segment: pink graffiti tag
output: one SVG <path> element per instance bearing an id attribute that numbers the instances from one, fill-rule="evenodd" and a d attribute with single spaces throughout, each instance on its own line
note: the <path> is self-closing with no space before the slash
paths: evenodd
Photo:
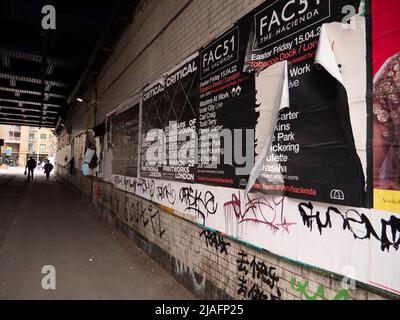
<path id="1" fill-rule="evenodd" d="M 242 209 L 242 204 L 240 199 L 240 195 L 232 194 L 232 200 L 225 203 L 224 206 L 225 215 L 230 215 L 233 213 L 239 224 L 250 222 L 264 224 L 272 228 L 274 232 L 281 230 L 289 232 L 290 227 L 297 223 L 288 222 L 284 214 L 284 202 L 285 198 L 283 197 L 278 198 L 272 197 L 271 201 L 261 197 L 251 199 L 249 194 L 247 198 L 247 202 L 244 206 L 244 212 Z"/>

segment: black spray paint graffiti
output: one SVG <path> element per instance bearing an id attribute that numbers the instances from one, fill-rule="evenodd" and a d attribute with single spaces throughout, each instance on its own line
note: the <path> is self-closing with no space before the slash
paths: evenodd
<path id="1" fill-rule="evenodd" d="M 219 234 L 216 232 L 212 232 L 207 230 L 203 230 L 200 234 L 200 239 L 204 236 L 207 247 L 209 246 L 215 248 L 215 250 L 220 252 L 221 254 L 223 253 L 228 254 L 228 248 L 231 244 L 229 242 L 225 242 L 223 237 Z"/>
<path id="2" fill-rule="evenodd" d="M 358 212 L 354 209 L 350 209 L 343 213 L 338 209 L 330 206 L 324 214 L 314 210 L 312 203 L 301 203 L 298 207 L 303 220 L 304 225 L 312 231 L 315 224 L 320 234 L 322 235 L 323 230 L 327 228 L 332 229 L 332 216 L 335 215 L 340 217 L 343 222 L 342 226 L 345 231 L 347 230 L 352 233 L 355 239 L 364 240 L 374 238 L 381 243 L 381 250 L 383 251 L 387 250 L 389 253 L 391 246 L 397 251 L 400 246 L 400 221 L 397 217 L 393 216 L 388 220 L 381 219 L 381 236 L 379 236 L 366 215 Z"/>
<path id="3" fill-rule="evenodd" d="M 248 259 L 248 254 L 243 251 L 238 252 L 237 264 L 239 276 L 238 281 L 239 279 L 237 294 L 245 299 L 256 300 L 280 300 L 282 294 L 280 289 L 277 285 L 279 281 L 279 278 L 276 273 L 276 268 L 272 266 L 267 266 L 262 260 L 257 260 L 255 256 L 251 262 Z M 266 285 L 271 293 L 275 288 L 276 294 L 272 293 L 268 294 L 267 290 L 262 287 Z"/>
<path id="4" fill-rule="evenodd" d="M 150 196 L 150 198 L 153 198 L 155 193 L 155 181 L 153 180 L 147 180 L 142 178 L 138 178 L 136 182 L 136 186 L 135 193 L 138 188 L 143 194 L 144 194 L 148 193 Z"/>
<path id="5" fill-rule="evenodd" d="M 115 176 L 114 178 L 114 182 L 115 186 L 116 186 L 123 189 L 123 190 L 127 190 L 135 194 L 138 190 L 139 191 L 143 194 L 145 194 L 149 195 L 151 199 L 154 197 L 156 189 L 155 182 L 154 180 L 149 180 L 141 178 L 137 178 L 125 177 Z"/>
<path id="6" fill-rule="evenodd" d="M 124 212 L 124 219 L 126 223 L 131 226 L 135 222 L 138 224 L 142 224 L 146 228 L 150 224 L 152 228 L 153 233 L 161 237 L 162 237 L 166 230 L 162 228 L 160 212 L 150 204 L 146 205 L 139 201 L 126 197 Z"/>
<path id="7" fill-rule="evenodd" d="M 240 195 L 232 194 L 232 200 L 225 203 L 224 206 L 224 210 L 226 217 L 231 217 L 233 214 L 237 220 L 238 224 L 247 223 L 249 222 L 259 224 L 263 224 L 270 227 L 275 232 L 281 230 L 289 233 L 289 228 L 297 223 L 288 222 L 284 214 L 284 197 L 275 198 L 275 197 L 270 200 L 263 198 L 257 198 L 251 199 L 249 194 L 247 201 L 244 205 L 244 209 L 242 209 L 242 204 L 240 199 Z"/>
<path id="8" fill-rule="evenodd" d="M 172 187 L 170 183 L 166 184 L 168 185 L 162 185 L 157 187 L 157 196 L 158 200 L 162 200 L 160 201 L 167 200 L 171 205 L 175 204 L 176 198 L 176 192 Z"/>
<path id="9" fill-rule="evenodd" d="M 185 187 L 180 189 L 179 200 L 186 205 L 185 211 L 192 212 L 196 213 L 199 217 L 201 217 L 203 221 L 203 225 L 205 224 L 205 220 L 208 215 L 217 213 L 218 204 L 216 203 L 214 195 L 210 191 L 204 192 L 197 190 L 195 190 L 191 187 Z"/>
<path id="10" fill-rule="evenodd" d="M 114 179 L 114 183 L 116 186 L 123 187 L 128 190 L 133 190 L 133 192 L 136 192 L 136 178 L 125 177 L 115 176 Z"/>

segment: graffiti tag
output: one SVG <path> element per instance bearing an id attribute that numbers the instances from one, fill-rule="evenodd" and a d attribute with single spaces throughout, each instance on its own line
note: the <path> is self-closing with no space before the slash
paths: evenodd
<path id="1" fill-rule="evenodd" d="M 209 246 L 215 248 L 215 250 L 220 252 L 221 254 L 223 253 L 227 254 L 228 252 L 228 248 L 230 245 L 230 243 L 224 241 L 223 237 L 216 232 L 206 231 L 208 230 L 203 230 L 200 234 L 200 238 L 204 236 L 207 247 Z"/>
<path id="2" fill-rule="evenodd" d="M 180 190 L 179 198 L 180 202 L 186 205 L 185 211 L 194 212 L 203 219 L 203 224 L 205 224 L 205 220 L 208 215 L 215 214 L 218 208 L 218 204 L 215 200 L 215 197 L 211 191 L 204 192 L 197 190 L 195 190 L 191 187 L 185 187 Z"/>
<path id="3" fill-rule="evenodd" d="M 272 198 L 272 200 L 268 200 L 260 197 L 251 199 L 249 194 L 247 201 L 244 206 L 244 211 L 242 208 L 242 204 L 240 199 L 240 195 L 232 194 L 232 200 L 225 203 L 224 206 L 225 215 L 234 215 L 236 218 L 239 224 L 249 222 L 267 225 L 275 232 L 281 230 L 289 233 L 289 228 L 297 223 L 287 221 L 284 212 L 284 197 L 278 198 Z"/>

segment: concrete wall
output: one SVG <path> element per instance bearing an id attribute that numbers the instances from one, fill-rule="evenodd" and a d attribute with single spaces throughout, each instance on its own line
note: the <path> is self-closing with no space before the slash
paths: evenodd
<path id="1" fill-rule="evenodd" d="M 258 249 L 210 230 L 206 230 L 187 217 L 126 192 L 117 189 L 112 185 L 93 177 L 83 177 L 79 171 L 73 176 L 69 176 L 67 168 L 59 167 L 58 174 L 78 189 L 82 198 L 95 207 L 100 217 L 116 226 L 185 285 L 190 288 L 201 298 L 266 299 L 276 298 L 285 299 L 367 299 L 390 298 L 382 292 L 372 288 L 359 287 L 353 290 L 342 289 L 341 277 L 283 259 L 263 250 Z M 97 84 L 98 108 L 95 120 L 94 110 L 93 92 L 87 92 L 86 97 L 91 101 L 87 104 L 79 104 L 74 107 L 69 123 L 73 124 L 71 139 L 81 131 L 103 122 L 105 115 L 147 84 L 151 83 L 192 53 L 226 30 L 235 22 L 262 2 L 262 0 L 148 0 L 142 2 L 137 11 L 134 23 L 128 27 L 105 66 Z"/>

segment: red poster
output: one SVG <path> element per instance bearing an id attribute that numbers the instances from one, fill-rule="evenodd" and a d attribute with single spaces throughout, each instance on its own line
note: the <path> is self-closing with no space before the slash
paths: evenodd
<path id="1" fill-rule="evenodd" d="M 400 21 L 399 17 L 400 5 L 400 0 L 374 0 L 372 6 L 373 72 L 374 76 L 373 87 L 373 119 L 374 139 L 373 143 L 374 153 L 374 196 L 375 208 L 390 211 L 400 212 Z"/>

